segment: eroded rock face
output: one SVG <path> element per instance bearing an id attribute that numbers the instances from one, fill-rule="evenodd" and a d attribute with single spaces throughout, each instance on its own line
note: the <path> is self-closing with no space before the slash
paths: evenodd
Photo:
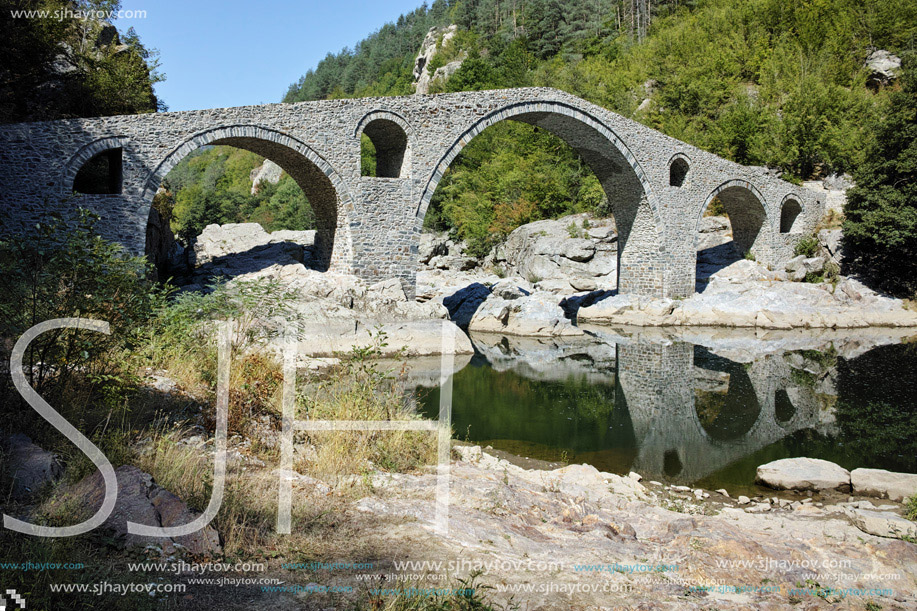
<path id="1" fill-rule="evenodd" d="M 756 481 L 760 483 L 776 489 L 797 490 L 850 490 L 850 472 L 835 464 L 825 460 L 808 458 L 790 458 L 774 461 L 757 467 Z"/>
<path id="2" fill-rule="evenodd" d="M 844 574 L 831 584 L 837 587 L 884 587 L 878 580 L 863 584 L 861 574 L 884 572 L 898 574 L 894 594 L 881 601 L 894 607 L 894 596 L 911 596 L 915 586 L 910 574 L 917 561 L 917 546 L 863 532 L 840 507 L 833 514 L 802 501 L 786 506 L 752 502 L 743 496 L 738 507 L 727 497 L 715 501 L 699 489 L 702 504 L 716 511 L 688 513 L 685 502 L 672 511 L 671 499 L 691 495 L 690 488 L 682 492 L 664 491 L 660 484 L 638 482 L 638 478 L 601 472 L 588 465 L 571 465 L 558 470 L 527 470 L 475 447 L 457 446 L 451 468 L 448 534 L 429 535 L 436 531 L 435 505 L 430 492 L 436 474 L 379 474 L 373 477 L 374 494 L 356 502 L 356 509 L 374 520 L 390 520 L 388 533 L 414 541 L 435 540 L 437 551 L 422 551 L 426 558 L 480 557 L 520 564 L 519 568 L 492 572 L 490 577 L 506 584 L 536 583 L 547 575 L 538 563 L 592 564 L 600 557 L 627 564 L 636 558 L 642 562 L 678 565 L 679 569 L 657 582 L 641 582 L 645 575 L 611 571 L 589 572 L 562 570 L 551 573 L 553 582 L 569 587 L 583 586 L 574 597 L 553 598 L 520 590 L 513 602 L 530 609 L 631 608 L 784 608 L 787 604 L 786 590 L 812 576 L 811 564 L 816 558 L 820 566 L 843 562 Z M 763 580 L 778 586 L 775 590 L 741 594 L 717 592 L 714 588 L 702 598 L 685 597 L 687 587 L 719 582 L 757 584 Z M 723 561 L 768 558 L 767 567 L 751 563 Z M 602 588 L 603 584 L 633 584 L 633 589 Z M 809 560 L 808 568 L 800 568 L 800 559 Z"/>
<path id="3" fill-rule="evenodd" d="M 23 434 L 17 433 L 7 438 L 4 443 L 5 457 L 5 469 L 12 483 L 11 497 L 14 501 L 26 500 L 38 492 L 44 486 L 58 479 L 62 473 L 62 468 L 56 457 L 51 453 L 34 444 L 29 437 Z"/>
<path id="4" fill-rule="evenodd" d="M 465 57 L 464 53 L 458 58 L 438 68 L 431 74 L 428 68 L 429 63 L 437 53 L 437 43 L 444 44 L 451 40 L 458 31 L 458 26 L 454 24 L 448 26 L 431 28 L 426 35 L 416 58 L 413 70 L 415 93 L 420 94 L 428 94 L 431 84 L 435 81 L 444 82 L 461 67 Z"/>
<path id="5" fill-rule="evenodd" d="M 176 544 L 181 545 L 193 554 L 200 556 L 212 556 L 222 552 L 218 533 L 212 526 L 208 525 L 194 533 L 176 538 L 150 537 L 127 533 L 127 521 L 155 527 L 170 527 L 183 525 L 192 522 L 199 514 L 190 510 L 184 501 L 155 483 L 153 477 L 134 466 L 125 465 L 115 470 L 118 486 L 118 496 L 115 508 L 103 524 L 104 528 L 123 538 L 127 546 L 160 546 L 164 555 L 171 555 L 177 551 Z M 97 471 L 72 487 L 55 506 L 59 507 L 74 503 L 85 511 L 86 517 L 93 514 L 101 507 L 105 493 L 105 484 L 101 473 Z"/>
<path id="6" fill-rule="evenodd" d="M 269 159 L 265 159 L 262 165 L 253 169 L 250 176 L 252 182 L 251 195 L 255 195 L 259 192 L 262 182 L 273 184 L 277 184 L 280 180 L 283 171 L 281 167 Z"/>

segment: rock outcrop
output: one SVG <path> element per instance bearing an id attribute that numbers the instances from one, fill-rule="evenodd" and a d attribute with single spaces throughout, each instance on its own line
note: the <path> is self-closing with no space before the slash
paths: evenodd
<path id="1" fill-rule="evenodd" d="M 631 295 L 597 295 L 593 304 L 579 309 L 577 313 L 577 324 L 598 324 L 655 326 L 682 325 L 750 327 L 767 329 L 814 328 L 857 328 L 871 326 L 904 327 L 917 326 L 917 312 L 906 309 L 902 301 L 877 294 L 854 278 L 844 278 L 834 287 L 827 283 L 786 282 L 787 272 L 773 272 L 755 262 L 742 260 L 713 274 L 703 291 L 681 300 L 644 298 Z"/>
<path id="2" fill-rule="evenodd" d="M 251 171 L 250 177 L 252 184 L 251 195 L 255 195 L 259 192 L 261 184 L 264 182 L 272 184 L 277 184 L 281 177 L 283 171 L 281 167 L 269 159 L 265 159 L 262 165 L 255 168 Z"/>
<path id="3" fill-rule="evenodd" d="M 416 58 L 413 70 L 415 94 L 429 94 L 431 83 L 438 82 L 443 83 L 460 68 L 466 56 L 464 53 L 457 58 L 441 66 L 431 73 L 428 66 L 430 62 L 442 46 L 450 41 L 458 31 L 458 26 L 454 24 L 448 26 L 431 28 L 426 35 Z"/>
<path id="4" fill-rule="evenodd" d="M 505 275 L 521 277 L 540 289 L 566 294 L 599 289 L 610 290 L 616 287 L 617 267 L 617 235 L 613 222 L 609 219 L 595 219 L 583 213 L 556 220 L 546 220 L 530 223 L 517 228 L 488 257 L 486 262 L 502 269 Z"/>
<path id="5" fill-rule="evenodd" d="M 887 51 L 882 49 L 876 49 L 869 54 L 865 61 L 865 66 L 869 71 L 867 83 L 870 87 L 876 88 L 888 85 L 896 80 L 901 67 L 901 59 Z"/>
<path id="6" fill-rule="evenodd" d="M 184 502 L 172 493 L 156 484 L 151 476 L 134 466 L 125 465 L 115 470 L 118 486 L 118 497 L 113 511 L 102 526 L 124 540 L 126 546 L 155 546 L 161 548 L 163 555 L 173 555 L 177 550 L 176 545 L 180 545 L 196 556 L 213 556 L 222 552 L 218 532 L 210 524 L 191 534 L 173 538 L 149 537 L 127 533 L 127 521 L 155 527 L 170 527 L 183 525 L 192 522 L 198 514 L 190 510 Z M 105 493 L 104 479 L 98 471 L 76 484 L 51 506 L 51 510 L 71 506 L 78 507 L 89 516 L 101 507 Z"/>
<path id="7" fill-rule="evenodd" d="M 57 458 L 51 453 L 34 444 L 29 437 L 20 433 L 16 433 L 7 438 L 4 443 L 6 475 L 12 483 L 11 490 L 11 499 L 19 501 L 27 500 L 40 491 L 42 487 L 53 482 L 61 476 L 63 470 Z"/>

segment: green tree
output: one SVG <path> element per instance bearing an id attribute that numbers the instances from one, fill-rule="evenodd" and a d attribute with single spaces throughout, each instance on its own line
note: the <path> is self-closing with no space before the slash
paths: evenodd
<path id="1" fill-rule="evenodd" d="M 69 17 L 87 11 L 118 11 L 121 3 L 115 0 L 3 0 L 0 6 L 0 66 L 0 122 L 9 122 L 153 112 L 166 108 L 155 96 L 153 86 L 165 78 L 158 71 L 157 53 L 146 48 L 132 29 L 120 36 L 110 21 Z M 14 16 L 13 11 L 43 10 L 60 14 L 60 18 Z"/>
<path id="2" fill-rule="evenodd" d="M 857 186 L 848 192 L 848 202 L 845 208 L 844 239 L 850 254 L 851 268 L 870 277 L 882 287 L 898 295 L 913 296 L 917 290 L 917 55 L 910 53 L 904 56 L 899 88 L 890 94 L 887 111 L 873 124 L 865 162 L 852 174 Z"/>

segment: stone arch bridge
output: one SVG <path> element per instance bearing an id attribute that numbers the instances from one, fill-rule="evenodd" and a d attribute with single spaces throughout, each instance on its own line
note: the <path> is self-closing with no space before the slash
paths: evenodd
<path id="1" fill-rule="evenodd" d="M 732 221 L 735 243 L 764 264 L 779 265 L 792 256 L 795 243 L 813 230 L 823 213 L 825 203 L 814 194 L 767 174 L 764 169 L 738 165 L 667 136 L 567 93 L 543 87 L 434 95 L 337 100 L 4 125 L 0 127 L 0 219 L 5 233 L 25 230 L 50 213 L 67 214 L 82 206 L 100 215 L 102 234 L 138 254 L 145 252 L 150 205 L 164 175 L 184 157 L 200 146 L 226 144 L 249 150 L 275 161 L 301 186 L 315 212 L 318 224 L 316 242 L 323 268 L 355 274 L 371 281 L 398 277 L 409 295 L 414 295 L 419 234 L 435 188 L 463 147 L 485 128 L 505 120 L 523 121 L 555 134 L 572 146 L 593 170 L 607 194 L 619 231 L 619 292 L 654 296 L 683 297 L 694 292 L 697 227 L 706 206 L 716 197 L 723 203 Z M 363 133 L 373 141 L 377 152 L 376 176 L 361 176 L 360 141 Z"/>

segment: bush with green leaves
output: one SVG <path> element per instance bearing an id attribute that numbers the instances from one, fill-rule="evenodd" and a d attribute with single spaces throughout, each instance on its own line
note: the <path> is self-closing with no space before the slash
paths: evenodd
<path id="1" fill-rule="evenodd" d="M 845 207 L 844 240 L 849 256 L 851 270 L 863 274 L 884 289 L 901 296 L 914 296 L 917 291 L 917 55 L 909 53 L 904 56 L 899 88 L 891 92 L 886 109 L 871 125 L 870 139 L 865 160 L 852 175 L 857 186 L 848 191 L 848 201 Z"/>
<path id="2" fill-rule="evenodd" d="M 128 256 L 121 247 L 99 237 L 94 230 L 97 217 L 82 209 L 70 223 L 61 218 L 38 224 L 29 234 L 11 236 L 0 241 L 0 337 L 13 343 L 28 329 L 39 323 L 60 318 L 96 319 L 110 323 L 111 335 L 90 331 L 58 329 L 36 337 L 26 352 L 24 366 L 30 384 L 43 395 L 59 398 L 78 373 L 83 379 L 97 380 L 96 390 L 104 395 L 119 383 L 118 371 L 111 358 L 99 358 L 103 355 L 127 350 L 136 343 L 154 308 L 165 298 L 149 279 L 149 265 L 144 258 Z"/>

